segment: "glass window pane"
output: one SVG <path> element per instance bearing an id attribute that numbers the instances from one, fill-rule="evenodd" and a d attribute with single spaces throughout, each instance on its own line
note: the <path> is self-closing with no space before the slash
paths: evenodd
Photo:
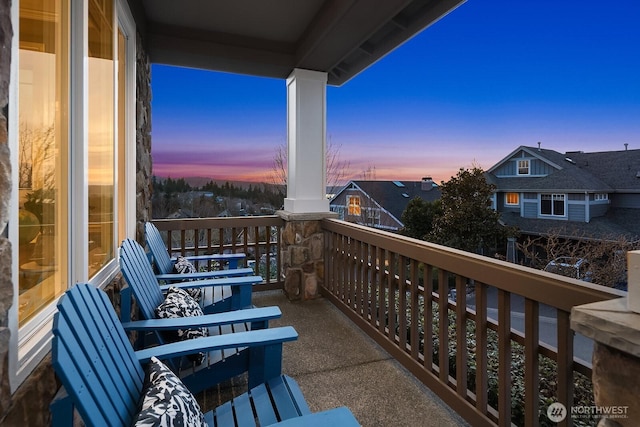
<path id="1" fill-rule="evenodd" d="M 550 215 L 552 214 L 551 197 L 552 196 L 548 195 L 543 194 L 542 196 L 541 194 L 541 206 L 540 204 L 541 210 L 541 214 L 544 215 Z"/>
<path id="2" fill-rule="evenodd" d="M 348 196 L 348 214 L 351 215 L 361 216 L 360 200 L 359 196 Z"/>
<path id="3" fill-rule="evenodd" d="M 68 132 L 69 34 L 68 1 L 21 0 L 19 12 L 20 25 L 19 44 L 19 136 L 18 140 L 19 210 L 19 326 L 23 324 L 67 289 L 68 217 L 67 207 Z"/>
<path id="4" fill-rule="evenodd" d="M 554 195 L 554 203 L 553 210 L 554 210 L 553 214 L 559 216 L 563 216 L 564 214 L 564 196 L 562 195 Z"/>
<path id="5" fill-rule="evenodd" d="M 114 258 L 114 187 L 115 183 L 114 168 L 115 139 L 114 130 L 115 117 L 114 110 L 114 87 L 115 83 L 114 66 L 114 48 L 113 44 L 114 30 L 113 2 L 109 0 L 89 0 L 89 38 L 88 42 L 89 56 L 89 78 L 88 87 L 89 111 L 88 172 L 88 178 L 89 264 L 89 277 L 94 274 L 109 261 Z"/>

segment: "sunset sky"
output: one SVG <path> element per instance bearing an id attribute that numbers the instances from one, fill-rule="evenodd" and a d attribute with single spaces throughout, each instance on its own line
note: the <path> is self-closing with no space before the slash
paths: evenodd
<path id="1" fill-rule="evenodd" d="M 640 1 L 624 0 L 606 3 L 591 0 L 470 0 L 341 87 L 327 88 L 327 135 L 343 160 L 351 165 L 346 177 L 361 180 L 365 170 L 375 168 L 376 179 L 415 180 L 430 174 L 437 182 L 448 179 L 460 168 L 476 163 L 487 169 L 520 145 L 541 146 L 562 152 L 623 150 L 626 142 L 632 150 L 640 147 Z M 224 180 L 268 181 L 276 148 L 286 142 L 286 81 L 155 65 L 152 69 L 152 149 L 154 175 L 176 177 L 201 176 Z"/>

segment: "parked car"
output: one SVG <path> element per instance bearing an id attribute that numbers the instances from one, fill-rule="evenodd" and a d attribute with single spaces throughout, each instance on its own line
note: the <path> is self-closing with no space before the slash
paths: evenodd
<path id="1" fill-rule="evenodd" d="M 558 257 L 545 266 L 544 271 L 550 272 L 577 279 L 582 280 L 587 282 L 591 282 L 592 273 L 590 269 L 590 266 L 587 260 L 583 258 L 565 257 Z"/>

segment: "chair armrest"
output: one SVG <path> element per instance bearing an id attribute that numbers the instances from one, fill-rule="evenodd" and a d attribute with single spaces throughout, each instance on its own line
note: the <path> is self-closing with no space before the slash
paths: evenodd
<path id="1" fill-rule="evenodd" d="M 141 350 L 135 352 L 136 356 L 141 363 L 147 363 L 153 355 L 160 359 L 166 359 L 185 356 L 201 352 L 206 352 L 230 348 L 243 347 L 260 347 L 273 345 L 296 340 L 298 335 L 294 328 L 290 326 L 241 332 L 186 340 L 157 346 Z"/>
<path id="2" fill-rule="evenodd" d="M 236 254 L 224 254 L 194 255 L 184 257 L 191 261 L 204 261 L 213 260 L 226 261 L 241 260 L 246 258 L 246 255 L 243 253 Z M 170 261 L 175 262 L 177 257 L 172 257 Z"/>
<path id="3" fill-rule="evenodd" d="M 160 286 L 161 291 L 166 292 L 170 287 L 187 288 L 198 288 L 216 286 L 247 286 L 262 283 L 264 279 L 260 276 L 246 276 L 242 277 L 222 278 L 204 280 L 190 281 L 161 285 Z"/>
<path id="4" fill-rule="evenodd" d="M 266 321 L 280 318 L 282 314 L 278 306 L 239 310 L 222 313 L 210 314 L 201 316 L 161 319 L 152 319 L 127 322 L 121 324 L 126 331 L 143 331 L 172 330 L 183 329 L 189 327 L 207 327 L 249 322 Z"/>
<path id="5" fill-rule="evenodd" d="M 188 279 L 204 279 L 211 278 L 232 277 L 253 275 L 254 273 L 253 268 L 237 268 L 239 269 L 221 270 L 191 273 L 175 273 L 157 274 L 155 279 L 170 281 L 184 281 Z"/>
<path id="6" fill-rule="evenodd" d="M 292 418 L 270 425 L 273 427 L 323 427 L 327 426 L 356 427 L 361 426 L 351 411 L 346 407 L 339 407 L 333 409 L 301 416 Z"/>

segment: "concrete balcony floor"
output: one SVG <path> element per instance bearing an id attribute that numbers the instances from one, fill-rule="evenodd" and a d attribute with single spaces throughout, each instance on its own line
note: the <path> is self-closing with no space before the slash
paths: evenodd
<path id="1" fill-rule="evenodd" d="M 327 300 L 319 299 L 302 303 L 290 303 L 281 291 L 255 292 L 253 298 L 255 306 L 278 305 L 284 314 L 280 320 L 270 322 L 272 326 L 293 325 L 299 334 L 298 341 L 284 344 L 283 357 L 283 372 L 297 380 L 312 411 L 314 412 L 340 406 L 348 406 L 363 426 L 468 426 L 465 422 L 433 393 L 416 379 Z M 246 390 L 246 378 L 240 378 L 197 396 L 204 410 L 211 409 L 229 399 L 232 395 Z"/>

